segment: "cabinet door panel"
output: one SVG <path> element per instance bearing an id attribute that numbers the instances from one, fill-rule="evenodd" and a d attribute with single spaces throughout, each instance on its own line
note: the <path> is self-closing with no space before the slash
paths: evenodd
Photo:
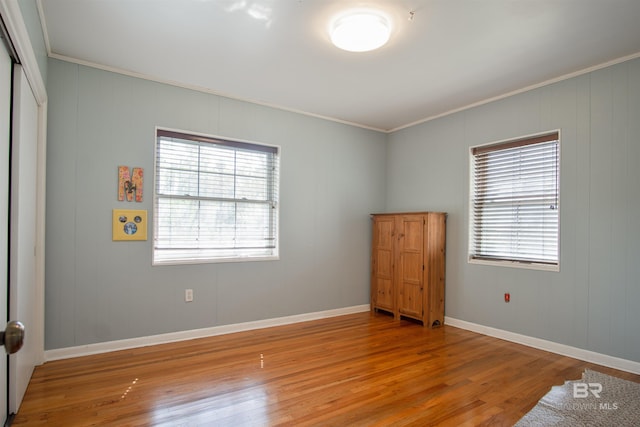
<path id="1" fill-rule="evenodd" d="M 388 279 L 392 279 L 393 256 L 392 251 L 387 249 L 377 249 L 376 255 L 377 257 L 377 261 L 375 265 L 375 274 L 379 277 L 383 277 Z"/>
<path id="2" fill-rule="evenodd" d="M 405 283 L 416 284 L 420 284 L 422 280 L 422 272 L 423 260 L 421 252 L 405 252 L 401 255 L 402 259 L 401 261 L 402 267 L 402 282 Z"/>
<path id="3" fill-rule="evenodd" d="M 423 248 L 423 221 L 425 220 L 421 217 L 404 217 L 402 221 L 402 251 L 413 251 L 421 253 Z"/>
<path id="4" fill-rule="evenodd" d="M 406 282 L 402 284 L 402 289 L 400 297 L 399 308 L 400 313 L 415 318 L 420 319 L 422 315 L 423 301 L 422 289 L 420 284 L 408 283 Z"/>
<path id="5" fill-rule="evenodd" d="M 394 222 L 392 218 L 385 218 L 381 219 L 376 219 L 374 226 L 374 241 L 373 243 L 374 247 L 385 248 L 391 250 L 393 246 L 393 236 Z"/>
<path id="6" fill-rule="evenodd" d="M 373 250 L 372 254 L 371 301 L 372 308 L 379 308 L 393 312 L 395 312 L 395 295 L 393 283 L 394 267 L 394 218 L 379 217 L 374 219 L 373 230 Z"/>
<path id="7" fill-rule="evenodd" d="M 376 307 L 391 310 L 393 310 L 393 285 L 391 279 L 384 279 L 378 278 L 376 282 L 377 282 L 376 287 L 377 292 L 376 297 Z"/>
<path id="8" fill-rule="evenodd" d="M 398 238 L 399 266 L 396 278 L 398 286 L 398 309 L 400 313 L 409 316 L 420 319 L 423 313 L 423 299 L 422 295 L 423 275 L 423 254 L 424 220 L 422 216 L 404 216 L 400 218 L 399 230 L 402 230 Z"/>

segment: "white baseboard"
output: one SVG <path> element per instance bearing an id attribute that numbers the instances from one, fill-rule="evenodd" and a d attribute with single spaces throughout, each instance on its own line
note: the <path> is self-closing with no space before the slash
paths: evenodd
<path id="1" fill-rule="evenodd" d="M 368 311 L 371 307 L 367 304 L 323 311 L 235 324 L 135 338 L 50 350 L 45 351 L 45 361 L 51 361 L 103 353 L 153 345 L 169 343 L 245 331 L 265 328 L 327 318 Z M 583 349 L 490 327 L 445 316 L 445 325 L 452 326 L 554 353 L 640 375 L 640 363 Z"/>
<path id="2" fill-rule="evenodd" d="M 50 350 L 45 351 L 45 361 L 50 361 L 97 354 L 153 345 L 169 343 L 232 333 L 315 320 L 368 311 L 371 305 L 367 304 L 317 312 L 289 316 L 235 324 L 218 326 L 206 328 L 135 338 Z"/>
<path id="3" fill-rule="evenodd" d="M 640 374 L 640 363 L 633 361 L 599 353 L 546 340 L 519 334 L 474 323 L 445 316 L 445 325 L 456 327 L 512 342 L 543 350 L 600 365 L 636 374 Z"/>

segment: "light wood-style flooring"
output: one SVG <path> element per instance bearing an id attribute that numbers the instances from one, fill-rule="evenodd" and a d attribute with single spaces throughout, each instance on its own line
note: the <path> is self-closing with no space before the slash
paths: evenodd
<path id="1" fill-rule="evenodd" d="M 448 326 L 431 330 L 406 320 L 397 321 L 382 313 L 359 313 L 344 316 L 252 331 L 71 359 L 49 362 L 37 367 L 13 426 L 98 426 L 409 426 L 512 425 L 536 404 L 553 385 L 580 378 L 585 367 L 640 383 L 640 376 L 607 368 Z"/>

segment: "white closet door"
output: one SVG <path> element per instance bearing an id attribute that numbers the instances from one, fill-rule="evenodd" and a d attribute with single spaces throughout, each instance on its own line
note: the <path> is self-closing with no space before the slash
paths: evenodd
<path id="1" fill-rule="evenodd" d="M 38 330 L 37 306 L 36 299 L 37 292 L 36 279 L 36 242 L 37 178 L 38 106 L 26 77 L 21 66 L 16 64 L 14 68 L 13 128 L 11 160 L 12 164 L 11 181 L 11 197 L 10 264 L 10 318 L 20 320 L 25 325 L 25 338 L 23 347 L 20 351 L 10 356 L 9 365 L 9 413 L 16 413 L 22 400 L 35 366 L 39 359 L 39 347 L 36 333 L 29 332 Z"/>
<path id="2" fill-rule="evenodd" d="M 8 306 L 7 302 L 8 290 L 8 253 L 9 231 L 9 194 L 10 136 L 11 75 L 12 61 L 3 43 L 0 43 L 0 330 L 3 330 L 8 318 Z M 0 425 L 4 425 L 7 415 L 7 388 L 8 374 L 7 359 L 4 355 L 4 350 L 0 349 Z"/>

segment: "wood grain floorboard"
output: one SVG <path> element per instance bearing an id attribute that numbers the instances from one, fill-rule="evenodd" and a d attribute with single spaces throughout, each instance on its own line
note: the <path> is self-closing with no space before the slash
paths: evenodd
<path id="1" fill-rule="evenodd" d="M 580 378 L 583 371 L 588 368 L 640 383 L 639 376 L 447 326 L 437 329 L 428 329 L 407 320 L 398 321 L 381 313 L 359 313 L 352 315 L 206 338 L 50 362 L 36 368 L 13 426 L 420 426 L 511 426 L 537 403 L 552 386 Z"/>

